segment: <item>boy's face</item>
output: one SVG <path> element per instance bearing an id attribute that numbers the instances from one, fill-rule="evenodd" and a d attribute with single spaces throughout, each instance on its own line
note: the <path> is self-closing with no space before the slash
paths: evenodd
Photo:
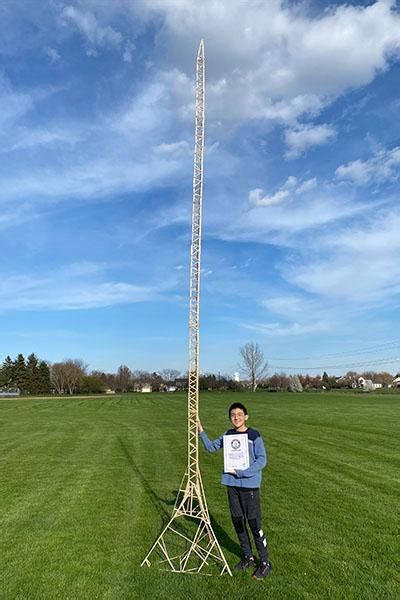
<path id="1" fill-rule="evenodd" d="M 236 408 L 232 410 L 230 414 L 230 418 L 231 422 L 235 428 L 236 429 L 245 428 L 246 426 L 246 422 L 248 418 L 248 414 L 247 416 L 242 409 Z"/>

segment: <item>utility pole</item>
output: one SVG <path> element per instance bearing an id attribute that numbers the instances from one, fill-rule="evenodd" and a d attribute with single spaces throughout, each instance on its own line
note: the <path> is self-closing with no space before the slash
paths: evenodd
<path id="1" fill-rule="evenodd" d="M 196 99 L 192 218 L 192 238 L 190 260 L 189 329 L 188 415 L 188 457 L 187 468 L 177 496 L 171 518 L 141 564 L 151 566 L 150 557 L 154 554 L 174 572 L 206 572 L 207 568 L 216 563 L 220 570 L 220 574 L 226 573 L 232 575 L 212 527 L 207 505 L 199 466 L 198 445 L 199 365 L 199 326 L 202 210 L 203 184 L 203 167 L 205 132 L 205 70 L 204 41 L 201 39 L 196 62 Z"/>

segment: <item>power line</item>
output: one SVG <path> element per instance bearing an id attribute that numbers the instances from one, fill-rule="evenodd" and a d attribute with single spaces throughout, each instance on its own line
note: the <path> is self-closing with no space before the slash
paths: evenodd
<path id="1" fill-rule="evenodd" d="M 270 360 L 277 361 L 296 361 L 311 360 L 325 358 L 330 358 L 348 356 L 357 356 L 361 355 L 389 349 L 400 348 L 400 340 L 394 340 L 389 342 L 367 347 L 361 350 L 342 352 L 332 353 L 321 356 L 315 357 L 316 356 L 300 357 L 302 358 L 296 357 L 293 358 L 289 357 L 275 357 Z"/>
<path id="2" fill-rule="evenodd" d="M 308 366 L 298 367 L 287 365 L 283 366 L 269 365 L 270 368 L 278 370 L 289 370 L 294 371 L 321 370 L 345 368 L 347 369 L 364 366 L 384 364 L 392 364 L 400 362 L 400 357 L 391 357 L 372 361 L 353 363 L 341 364 L 329 365 L 325 365 L 316 367 L 312 367 Z"/>

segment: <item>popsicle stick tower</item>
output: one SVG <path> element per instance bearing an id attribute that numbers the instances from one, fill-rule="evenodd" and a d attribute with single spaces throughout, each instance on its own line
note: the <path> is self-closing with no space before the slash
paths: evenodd
<path id="1" fill-rule="evenodd" d="M 192 238 L 190 260 L 189 334 L 188 408 L 188 457 L 187 468 L 177 495 L 171 518 L 165 526 L 141 564 L 151 566 L 151 561 L 160 562 L 170 570 L 176 572 L 213 574 L 217 568 L 221 575 L 225 573 L 232 574 L 212 527 L 207 505 L 199 465 L 198 439 L 199 373 L 199 326 L 202 212 L 204 143 L 205 139 L 205 68 L 204 41 L 201 39 L 196 62 L 196 97 L 192 221 Z"/>

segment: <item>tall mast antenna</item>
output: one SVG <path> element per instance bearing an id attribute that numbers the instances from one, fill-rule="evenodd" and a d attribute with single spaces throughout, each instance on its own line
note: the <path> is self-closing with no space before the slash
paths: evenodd
<path id="1" fill-rule="evenodd" d="M 196 98 L 192 217 L 192 236 L 190 260 L 189 331 L 188 409 L 188 464 L 175 503 L 171 518 L 143 560 L 142 565 L 151 566 L 150 555 L 157 554 L 160 562 L 166 564 L 173 572 L 186 572 L 195 573 L 204 572 L 215 563 L 219 566 L 220 574 L 226 573 L 232 575 L 212 527 L 207 505 L 199 466 L 198 445 L 199 368 L 199 326 L 202 210 L 203 184 L 203 167 L 205 132 L 205 69 L 204 40 L 202 39 L 199 46 L 196 64 Z"/>

